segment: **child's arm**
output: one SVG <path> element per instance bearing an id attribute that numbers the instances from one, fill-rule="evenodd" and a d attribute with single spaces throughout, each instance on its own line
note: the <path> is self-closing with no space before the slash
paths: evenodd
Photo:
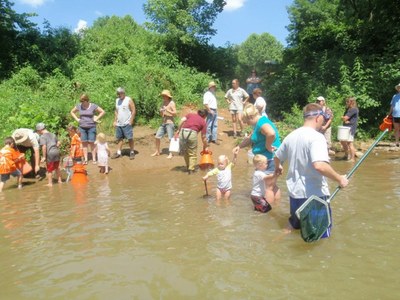
<path id="1" fill-rule="evenodd" d="M 46 161 L 47 153 L 47 147 L 46 145 L 42 145 L 42 157 L 41 162 L 45 162 Z"/>
<path id="2" fill-rule="evenodd" d="M 108 143 L 106 143 L 106 150 L 109 157 L 111 153 L 109 147 L 108 148 Z"/>
<path id="3" fill-rule="evenodd" d="M 218 168 L 214 168 L 214 169 L 208 172 L 203 178 L 204 182 L 205 181 L 210 177 L 217 174 L 219 170 Z"/>
<path id="4" fill-rule="evenodd" d="M 75 153 L 76 153 L 76 145 L 71 145 L 70 156 L 71 157 L 73 158 Z"/>
<path id="5" fill-rule="evenodd" d="M 234 165 L 236 165 L 237 157 L 237 153 L 235 152 L 233 156 L 232 163 Z"/>

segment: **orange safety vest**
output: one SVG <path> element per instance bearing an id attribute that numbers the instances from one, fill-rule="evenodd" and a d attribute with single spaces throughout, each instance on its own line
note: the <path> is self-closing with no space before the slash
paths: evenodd
<path id="1" fill-rule="evenodd" d="M 17 170 L 16 162 L 19 158 L 21 154 L 21 153 L 10 147 L 10 146 L 7 145 L 1 149 L 0 152 L 0 174 L 9 174 Z"/>

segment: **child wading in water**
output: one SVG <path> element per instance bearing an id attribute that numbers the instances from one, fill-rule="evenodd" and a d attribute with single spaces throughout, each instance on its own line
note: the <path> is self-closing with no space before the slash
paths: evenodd
<path id="1" fill-rule="evenodd" d="M 210 176 L 217 175 L 217 180 L 216 199 L 218 203 L 223 196 L 226 202 L 229 201 L 230 196 L 232 187 L 232 174 L 231 170 L 234 166 L 236 162 L 237 156 L 235 153 L 231 163 L 226 155 L 220 155 L 218 158 L 218 166 L 212 170 L 207 173 L 203 178 L 205 182 Z"/>
<path id="2" fill-rule="evenodd" d="M 108 157 L 110 155 L 110 151 L 107 144 L 105 134 L 103 133 L 99 133 L 96 139 L 94 152 L 93 156 L 95 157 L 96 153 L 97 155 L 97 163 L 99 168 L 100 168 L 99 172 L 102 173 L 109 174 Z"/>
<path id="3" fill-rule="evenodd" d="M 18 189 L 22 188 L 22 182 L 23 176 L 21 170 L 17 169 L 16 163 L 17 163 L 24 159 L 24 154 L 21 154 L 16 148 L 15 140 L 11 137 L 7 137 L 4 142 L 5 146 L 0 150 L 0 172 L 1 176 L 0 187 L 0 193 L 4 186 L 6 181 L 10 178 L 10 175 L 17 177 L 18 185 Z"/>
<path id="4" fill-rule="evenodd" d="M 265 171 L 268 166 L 267 158 L 264 155 L 258 154 L 253 157 L 253 162 L 255 169 L 253 176 L 253 187 L 251 193 L 251 199 L 254 205 L 254 209 L 261 212 L 265 213 L 271 210 L 272 208 L 270 204 L 274 201 L 280 199 L 280 190 L 276 184 L 273 189 L 274 195 L 274 200 L 269 199 L 269 203 L 265 197 L 266 187 L 266 179 L 269 179 L 275 176 L 274 174 L 266 174 Z"/>
<path id="5" fill-rule="evenodd" d="M 74 163 L 77 162 L 82 162 L 83 152 L 81 139 L 78 132 L 77 127 L 71 125 L 67 127 L 67 130 L 71 139 L 70 146 L 71 144 L 70 151 L 70 157 L 73 159 Z M 95 159 L 94 155 L 92 159 Z"/>
<path id="6" fill-rule="evenodd" d="M 62 183 L 60 168 L 60 155 L 59 146 L 60 144 L 55 134 L 51 133 L 46 129 L 45 124 L 39 122 L 36 126 L 36 130 L 40 136 L 39 143 L 42 148 L 42 157 L 41 162 L 46 162 L 47 174 L 48 182 L 47 186 L 53 186 L 53 173 L 55 171 L 58 183 Z"/>

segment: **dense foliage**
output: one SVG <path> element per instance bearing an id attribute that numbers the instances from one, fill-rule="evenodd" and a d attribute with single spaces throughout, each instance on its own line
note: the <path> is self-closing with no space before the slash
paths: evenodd
<path id="1" fill-rule="evenodd" d="M 323 95 L 336 115 L 334 125 L 340 124 L 340 117 L 344 110 L 344 99 L 349 96 L 356 96 L 360 108 L 362 136 L 373 133 L 381 119 L 388 111 L 394 85 L 400 81 L 400 44 L 396 42 L 400 33 L 396 26 L 400 18 L 400 7 L 395 1 L 383 0 L 295 0 L 288 10 L 290 18 L 288 44 L 285 48 L 269 33 L 252 34 L 240 45 L 228 45 L 216 47 L 208 43 L 210 37 L 217 33 L 212 25 L 225 4 L 224 0 L 148 0 L 143 9 L 151 22 L 141 27 L 130 17 L 101 17 L 90 28 L 76 34 L 64 28 L 53 28 L 46 23 L 41 30 L 29 20 L 30 14 L 18 14 L 12 10 L 12 3 L 7 0 L 0 0 L 0 36 L 2 43 L 0 50 L 0 99 L 2 106 L 0 113 L 0 138 L 8 135 L 17 127 L 33 127 L 39 120 L 47 123 L 52 131 L 59 131 L 72 121 L 69 112 L 82 92 L 89 93 L 91 100 L 104 108 L 108 117 L 104 121 L 104 130 L 110 130 L 114 104 L 116 87 L 123 86 L 136 102 L 139 123 L 158 122 L 157 108 L 160 102 L 159 92 L 163 89 L 171 89 L 178 106 L 191 103 L 200 105 L 201 96 L 209 80 L 217 80 L 223 90 L 229 88 L 231 79 L 239 78 L 243 85 L 251 69 L 255 68 L 263 80 L 262 84 L 268 103 L 268 112 L 274 118 L 284 119 L 287 132 L 301 123 L 301 109 L 307 102 L 313 102 L 318 95 Z"/>
<path id="2" fill-rule="evenodd" d="M 280 72 L 269 81 L 269 96 L 271 100 L 271 109 L 277 117 L 283 111 L 289 113 L 295 104 L 302 106 L 308 102 L 313 101 L 319 95 L 326 96 L 329 105 L 337 108 L 336 114 L 341 114 L 344 109 L 344 99 L 349 96 L 355 96 L 358 102 L 362 123 L 361 128 L 365 131 L 376 129 L 381 119 L 388 111 L 391 97 L 394 93 L 394 86 L 399 82 L 400 69 L 399 52 L 400 44 L 396 42 L 399 32 L 394 24 L 398 23 L 400 17 L 399 12 L 400 8 L 395 1 L 377 0 L 295 0 L 293 5 L 288 9 L 291 22 L 288 28 L 290 33 L 288 40 L 289 45 L 285 50 Z"/>

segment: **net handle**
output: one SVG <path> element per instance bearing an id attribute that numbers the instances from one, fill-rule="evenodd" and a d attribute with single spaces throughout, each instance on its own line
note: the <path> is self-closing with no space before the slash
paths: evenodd
<path id="1" fill-rule="evenodd" d="M 385 129 L 375 141 L 368 149 L 355 165 L 349 172 L 346 176 L 348 180 L 350 178 L 361 164 L 380 141 L 383 137 L 388 131 L 388 129 Z M 338 186 L 327 201 L 329 203 L 335 196 L 339 191 L 341 188 L 342 187 Z"/>

